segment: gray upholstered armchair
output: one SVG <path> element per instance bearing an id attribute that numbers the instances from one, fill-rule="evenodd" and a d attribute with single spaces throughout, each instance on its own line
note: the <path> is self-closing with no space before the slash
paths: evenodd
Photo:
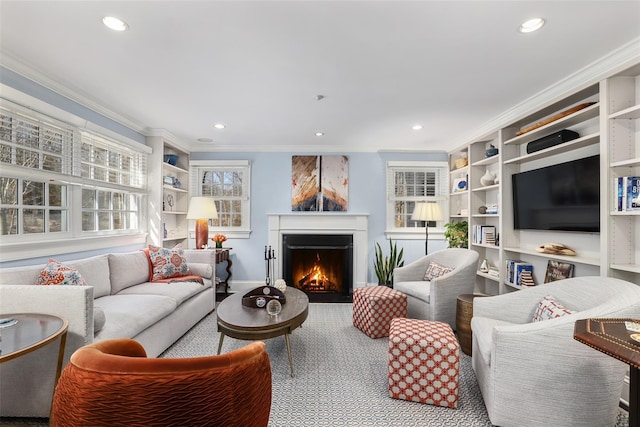
<path id="1" fill-rule="evenodd" d="M 408 303 L 407 317 L 412 318 L 439 321 L 447 323 L 455 330 L 457 295 L 473 293 L 475 284 L 475 277 L 478 266 L 478 253 L 469 249 L 450 248 L 431 253 L 403 267 L 395 268 L 393 288 L 407 295 Z M 431 262 L 447 267 L 453 268 L 453 270 L 441 276 L 428 281 L 424 280 L 427 269 Z"/>
<path id="2" fill-rule="evenodd" d="M 573 339 L 575 320 L 589 318 L 638 318 L 640 314 L 640 286 L 611 277 L 577 277 L 531 287 L 502 295 L 474 299 L 471 327 L 473 335 L 472 363 L 491 423 L 502 427 L 517 426 L 558 426 L 573 427 L 614 425 L 626 369 L 624 364 Z M 574 314 L 532 323 L 534 313 L 541 299 L 548 295 Z"/>

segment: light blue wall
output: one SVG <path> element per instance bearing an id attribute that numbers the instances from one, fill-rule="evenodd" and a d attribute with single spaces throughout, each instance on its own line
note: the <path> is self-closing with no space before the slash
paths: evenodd
<path id="1" fill-rule="evenodd" d="M 249 239 L 232 239 L 227 245 L 233 247 L 233 280 L 246 281 L 259 281 L 264 279 L 264 246 L 267 242 L 267 214 L 291 212 L 291 155 L 321 153 L 276 153 L 272 152 L 240 153 L 192 153 L 192 160 L 250 160 L 252 164 L 252 185 L 251 224 L 252 232 Z M 369 260 L 368 281 L 374 284 L 377 280 L 373 268 L 374 246 L 377 241 L 386 249 L 388 243 L 385 237 L 385 182 L 386 162 L 406 160 L 419 161 L 447 161 L 447 153 L 395 153 L 391 152 L 377 153 L 348 152 L 324 153 L 349 156 L 349 212 L 369 214 Z M 4 67 L 0 67 L 0 82 L 61 109 L 140 143 L 146 143 L 144 135 L 67 98 Z M 36 258 L 0 263 L 0 268 L 24 265 L 46 263 L 50 256 L 62 261 L 101 254 L 107 252 L 121 252 L 139 249 L 139 246 L 125 246 L 102 250 L 65 254 L 52 253 L 49 257 Z M 398 240 L 398 248 L 404 248 L 405 262 L 411 262 L 424 254 L 424 240 Z M 446 248 L 446 242 L 430 239 L 429 251 Z"/>
<path id="2" fill-rule="evenodd" d="M 319 153 L 279 153 L 267 152 L 215 153 L 201 152 L 190 155 L 192 160 L 251 160 L 251 234 L 249 239 L 231 239 L 224 245 L 232 247 L 233 276 L 231 280 L 246 281 L 257 281 L 265 278 L 264 247 L 268 242 L 267 214 L 291 213 L 291 155 Z M 385 235 L 386 165 L 388 161 L 410 160 L 415 161 L 447 161 L 447 153 L 385 153 L 338 152 L 321 154 L 326 155 L 347 155 L 349 159 L 349 190 L 348 213 L 369 214 L 369 251 L 368 282 L 376 283 L 377 279 L 373 270 L 374 244 L 379 241 L 386 253 L 388 245 Z M 398 248 L 404 248 L 404 257 L 406 264 L 424 255 L 424 240 L 398 240 Z M 445 240 L 430 240 L 429 251 L 433 251 L 446 248 Z"/>

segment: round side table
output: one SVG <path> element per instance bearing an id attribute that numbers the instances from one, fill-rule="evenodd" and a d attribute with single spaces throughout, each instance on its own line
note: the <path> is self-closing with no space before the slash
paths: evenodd
<path id="1" fill-rule="evenodd" d="M 457 297 L 456 324 L 456 330 L 461 349 L 464 354 L 471 356 L 472 354 L 472 335 L 470 323 L 473 315 L 473 299 L 477 297 L 483 297 L 489 295 L 479 294 L 462 294 Z"/>

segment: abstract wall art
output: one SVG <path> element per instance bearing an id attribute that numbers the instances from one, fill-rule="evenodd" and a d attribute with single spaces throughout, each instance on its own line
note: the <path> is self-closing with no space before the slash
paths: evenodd
<path id="1" fill-rule="evenodd" d="M 348 156 L 292 156 L 292 211 L 347 211 L 348 205 Z"/>

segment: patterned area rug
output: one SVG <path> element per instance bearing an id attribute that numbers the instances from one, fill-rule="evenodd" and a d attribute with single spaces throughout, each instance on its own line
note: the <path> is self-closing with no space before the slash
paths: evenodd
<path id="1" fill-rule="evenodd" d="M 305 323 L 291 335 L 291 340 L 295 377 L 291 379 L 284 337 L 266 340 L 273 371 L 273 401 L 269 426 L 400 426 L 404 427 L 455 426 L 468 427 L 491 426 L 471 365 L 471 358 L 461 353 L 460 386 L 458 408 L 452 409 L 389 398 L 387 386 L 387 338 L 371 339 L 352 325 L 351 304 L 339 303 L 330 304 L 312 303 L 309 309 L 309 316 Z M 219 337 L 214 313 L 205 318 L 159 357 L 192 357 L 216 354 Z M 221 351 L 225 352 L 244 346 L 246 342 L 226 337 Z M 616 427 L 628 426 L 628 419 L 622 411 Z"/>

